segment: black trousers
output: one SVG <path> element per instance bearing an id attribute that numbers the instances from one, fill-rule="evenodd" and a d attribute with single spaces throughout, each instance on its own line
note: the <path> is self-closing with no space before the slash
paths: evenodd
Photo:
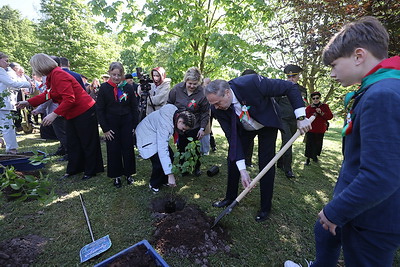
<path id="1" fill-rule="evenodd" d="M 61 147 L 63 147 L 66 154 L 68 153 L 67 150 L 67 137 L 66 128 L 67 122 L 65 118 L 63 117 L 58 117 L 53 121 L 52 125 L 54 132 L 57 138 L 60 142 L 61 143 Z"/>
<path id="2" fill-rule="evenodd" d="M 258 136 L 258 156 L 259 170 L 261 171 L 272 159 L 275 155 L 275 148 L 278 128 L 273 128 L 265 127 L 256 131 L 245 131 L 245 134 L 241 138 L 243 150 L 246 151 L 252 141 L 254 140 L 255 136 Z M 271 210 L 275 173 L 275 166 L 272 167 L 260 180 L 260 210 L 268 212 Z M 237 197 L 238 193 L 240 178 L 240 174 L 235 161 L 230 161 L 228 155 L 228 181 L 226 195 L 226 199 L 234 200 Z"/>
<path id="3" fill-rule="evenodd" d="M 297 130 L 297 121 L 295 118 L 291 120 L 289 119 L 283 119 L 282 121 L 283 131 L 281 131 L 282 142 L 281 147 L 282 148 L 292 137 L 296 132 Z M 292 169 L 292 146 L 289 147 L 289 148 L 279 160 L 278 159 L 277 165 L 283 168 L 284 171 L 291 171 Z"/>
<path id="4" fill-rule="evenodd" d="M 307 158 L 311 158 L 314 159 L 321 154 L 322 150 L 323 143 L 324 133 L 317 133 L 307 132 L 306 135 L 306 142 L 305 155 Z"/>
<path id="5" fill-rule="evenodd" d="M 151 157 L 150 158 L 152 165 L 152 171 L 150 181 L 150 185 L 155 188 L 159 188 L 160 187 L 164 184 L 168 183 L 168 176 L 166 175 L 165 174 L 160 161 L 158 153 L 157 153 Z M 174 160 L 173 154 L 174 155 L 173 151 L 170 146 L 168 146 L 169 154 L 172 164 Z"/>
<path id="6" fill-rule="evenodd" d="M 94 106 L 82 114 L 74 118 L 67 121 L 67 146 L 69 157 L 67 168 L 67 173 L 71 175 L 83 172 L 87 175 L 93 176 L 100 172 L 104 171 L 98 128 L 98 125 L 95 106 Z"/>
<path id="7" fill-rule="evenodd" d="M 134 153 L 134 140 L 132 132 L 133 128 L 133 118 L 132 114 L 120 115 L 107 114 L 106 117 L 109 126 L 114 132 L 114 139 L 106 141 L 107 147 L 107 173 L 108 177 L 113 178 L 119 177 L 123 175 L 127 176 L 127 177 L 135 173 L 136 173 L 136 163 Z"/>
<path id="8" fill-rule="evenodd" d="M 185 150 L 186 146 L 191 142 L 186 138 L 191 137 L 192 137 L 194 142 L 195 141 L 199 139 L 197 139 L 197 134 L 200 129 L 200 127 L 198 128 L 192 129 L 187 131 L 183 134 L 179 134 L 179 139 L 177 145 L 178 151 L 182 153 L 186 151 Z M 199 158 L 197 161 L 195 166 L 195 170 L 201 169 L 200 168 L 201 164 L 200 159 L 201 155 L 200 151 L 196 151 Z"/>

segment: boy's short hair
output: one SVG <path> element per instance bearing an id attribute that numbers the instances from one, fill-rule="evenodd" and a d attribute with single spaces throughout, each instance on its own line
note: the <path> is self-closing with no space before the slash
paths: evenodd
<path id="1" fill-rule="evenodd" d="M 325 65 L 329 65 L 338 58 L 343 57 L 350 57 L 356 48 L 363 48 L 367 50 L 375 57 L 382 60 L 388 57 L 388 52 L 389 34 L 383 25 L 374 17 L 368 16 L 360 19 L 360 20 L 346 24 L 329 42 L 324 49 L 323 54 L 323 62 Z"/>

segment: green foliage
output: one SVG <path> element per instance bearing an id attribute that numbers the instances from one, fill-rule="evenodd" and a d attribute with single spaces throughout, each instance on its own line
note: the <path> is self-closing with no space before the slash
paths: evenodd
<path id="1" fill-rule="evenodd" d="M 200 157 L 199 158 L 200 152 L 200 141 L 196 140 L 194 142 L 192 137 L 188 137 L 189 142 L 185 149 L 185 152 L 181 153 L 177 151 L 176 153 L 175 151 L 174 157 L 175 161 L 179 162 L 174 164 L 172 170 L 174 174 L 192 173 L 194 171 L 196 164 Z"/>
<path id="2" fill-rule="evenodd" d="M 10 62 L 17 62 L 25 68 L 27 75 L 30 71 L 30 67 L 28 63 L 30 58 L 38 48 L 36 40 L 34 24 L 29 20 L 22 17 L 21 13 L 17 10 L 13 9 L 7 5 L 0 7 L 0 51 L 8 55 Z"/>
<path id="3" fill-rule="evenodd" d="M 115 39 L 110 36 L 106 38 L 98 33 L 95 28 L 95 21 L 93 15 L 81 1 L 65 0 L 41 0 L 41 12 L 45 16 L 39 20 L 37 28 L 39 44 L 43 52 L 52 55 L 67 57 L 70 61 L 71 69 L 90 78 L 100 77 L 100 75 L 106 72 L 110 63 L 117 60 L 120 48 Z"/>
<path id="4" fill-rule="evenodd" d="M 38 151 L 33 151 L 34 155 L 29 158 L 29 161 L 31 165 L 37 166 L 41 164 L 45 164 L 49 162 L 50 160 L 50 158 L 46 157 L 47 156 L 43 153 L 39 153 Z"/>
<path id="5" fill-rule="evenodd" d="M 31 175 L 27 175 L 23 176 L 15 171 L 14 166 L 9 166 L 5 167 L 3 166 L 3 172 L 0 178 L 0 194 L 5 191 L 7 191 L 7 188 L 11 188 L 12 193 L 7 193 L 7 197 L 14 198 L 20 201 L 24 201 L 30 199 L 37 199 L 46 204 L 50 202 L 55 199 L 54 193 L 51 189 L 51 184 L 49 180 L 40 173 L 39 179 Z"/>
<path id="6" fill-rule="evenodd" d="M 184 71 L 193 66 L 199 67 L 204 76 L 215 78 L 228 78 L 239 74 L 243 69 L 263 64 L 258 54 L 268 52 L 268 47 L 240 37 L 242 32 L 247 32 L 254 29 L 253 25 L 265 23 L 272 15 L 269 6 L 262 1 L 242 1 L 238 2 L 225 0 L 219 1 L 199 1 L 189 2 L 178 0 L 147 0 L 141 11 L 132 7 L 136 3 L 132 0 L 124 1 L 125 8 L 121 8 L 121 1 L 115 2 L 108 5 L 104 0 L 93 0 L 88 3 L 98 12 L 110 20 L 121 18 L 119 25 L 121 29 L 120 36 L 128 36 L 131 38 L 121 37 L 126 41 L 132 42 L 133 38 L 144 41 L 138 56 L 138 64 L 145 69 L 150 69 L 156 66 L 163 66 L 174 83 L 181 82 Z"/>

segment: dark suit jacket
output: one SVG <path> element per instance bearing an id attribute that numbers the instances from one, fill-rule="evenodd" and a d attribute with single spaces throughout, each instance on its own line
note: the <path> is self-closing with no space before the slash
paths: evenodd
<path id="1" fill-rule="evenodd" d="M 230 86 L 239 102 L 243 105 L 249 106 L 249 116 L 266 127 L 278 128 L 281 129 L 282 127 L 281 119 L 279 113 L 279 107 L 273 98 L 274 97 L 286 95 L 291 103 L 294 110 L 305 106 L 301 95 L 296 85 L 290 82 L 278 79 L 271 79 L 255 74 L 238 77 L 230 81 L 229 82 Z M 234 116 L 230 107 L 228 110 L 218 110 L 212 105 L 212 112 L 218 120 L 227 138 L 231 147 L 232 144 L 232 121 L 231 123 L 232 118 L 236 120 L 237 127 L 236 150 L 235 155 L 237 161 L 245 158 L 245 152 L 242 145 L 245 130 L 239 120 L 238 116 Z"/>

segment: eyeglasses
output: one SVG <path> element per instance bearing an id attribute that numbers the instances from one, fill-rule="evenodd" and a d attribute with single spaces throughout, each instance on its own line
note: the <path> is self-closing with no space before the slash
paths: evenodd
<path id="1" fill-rule="evenodd" d="M 316 100 L 320 99 L 320 97 L 313 97 L 312 100 Z"/>

